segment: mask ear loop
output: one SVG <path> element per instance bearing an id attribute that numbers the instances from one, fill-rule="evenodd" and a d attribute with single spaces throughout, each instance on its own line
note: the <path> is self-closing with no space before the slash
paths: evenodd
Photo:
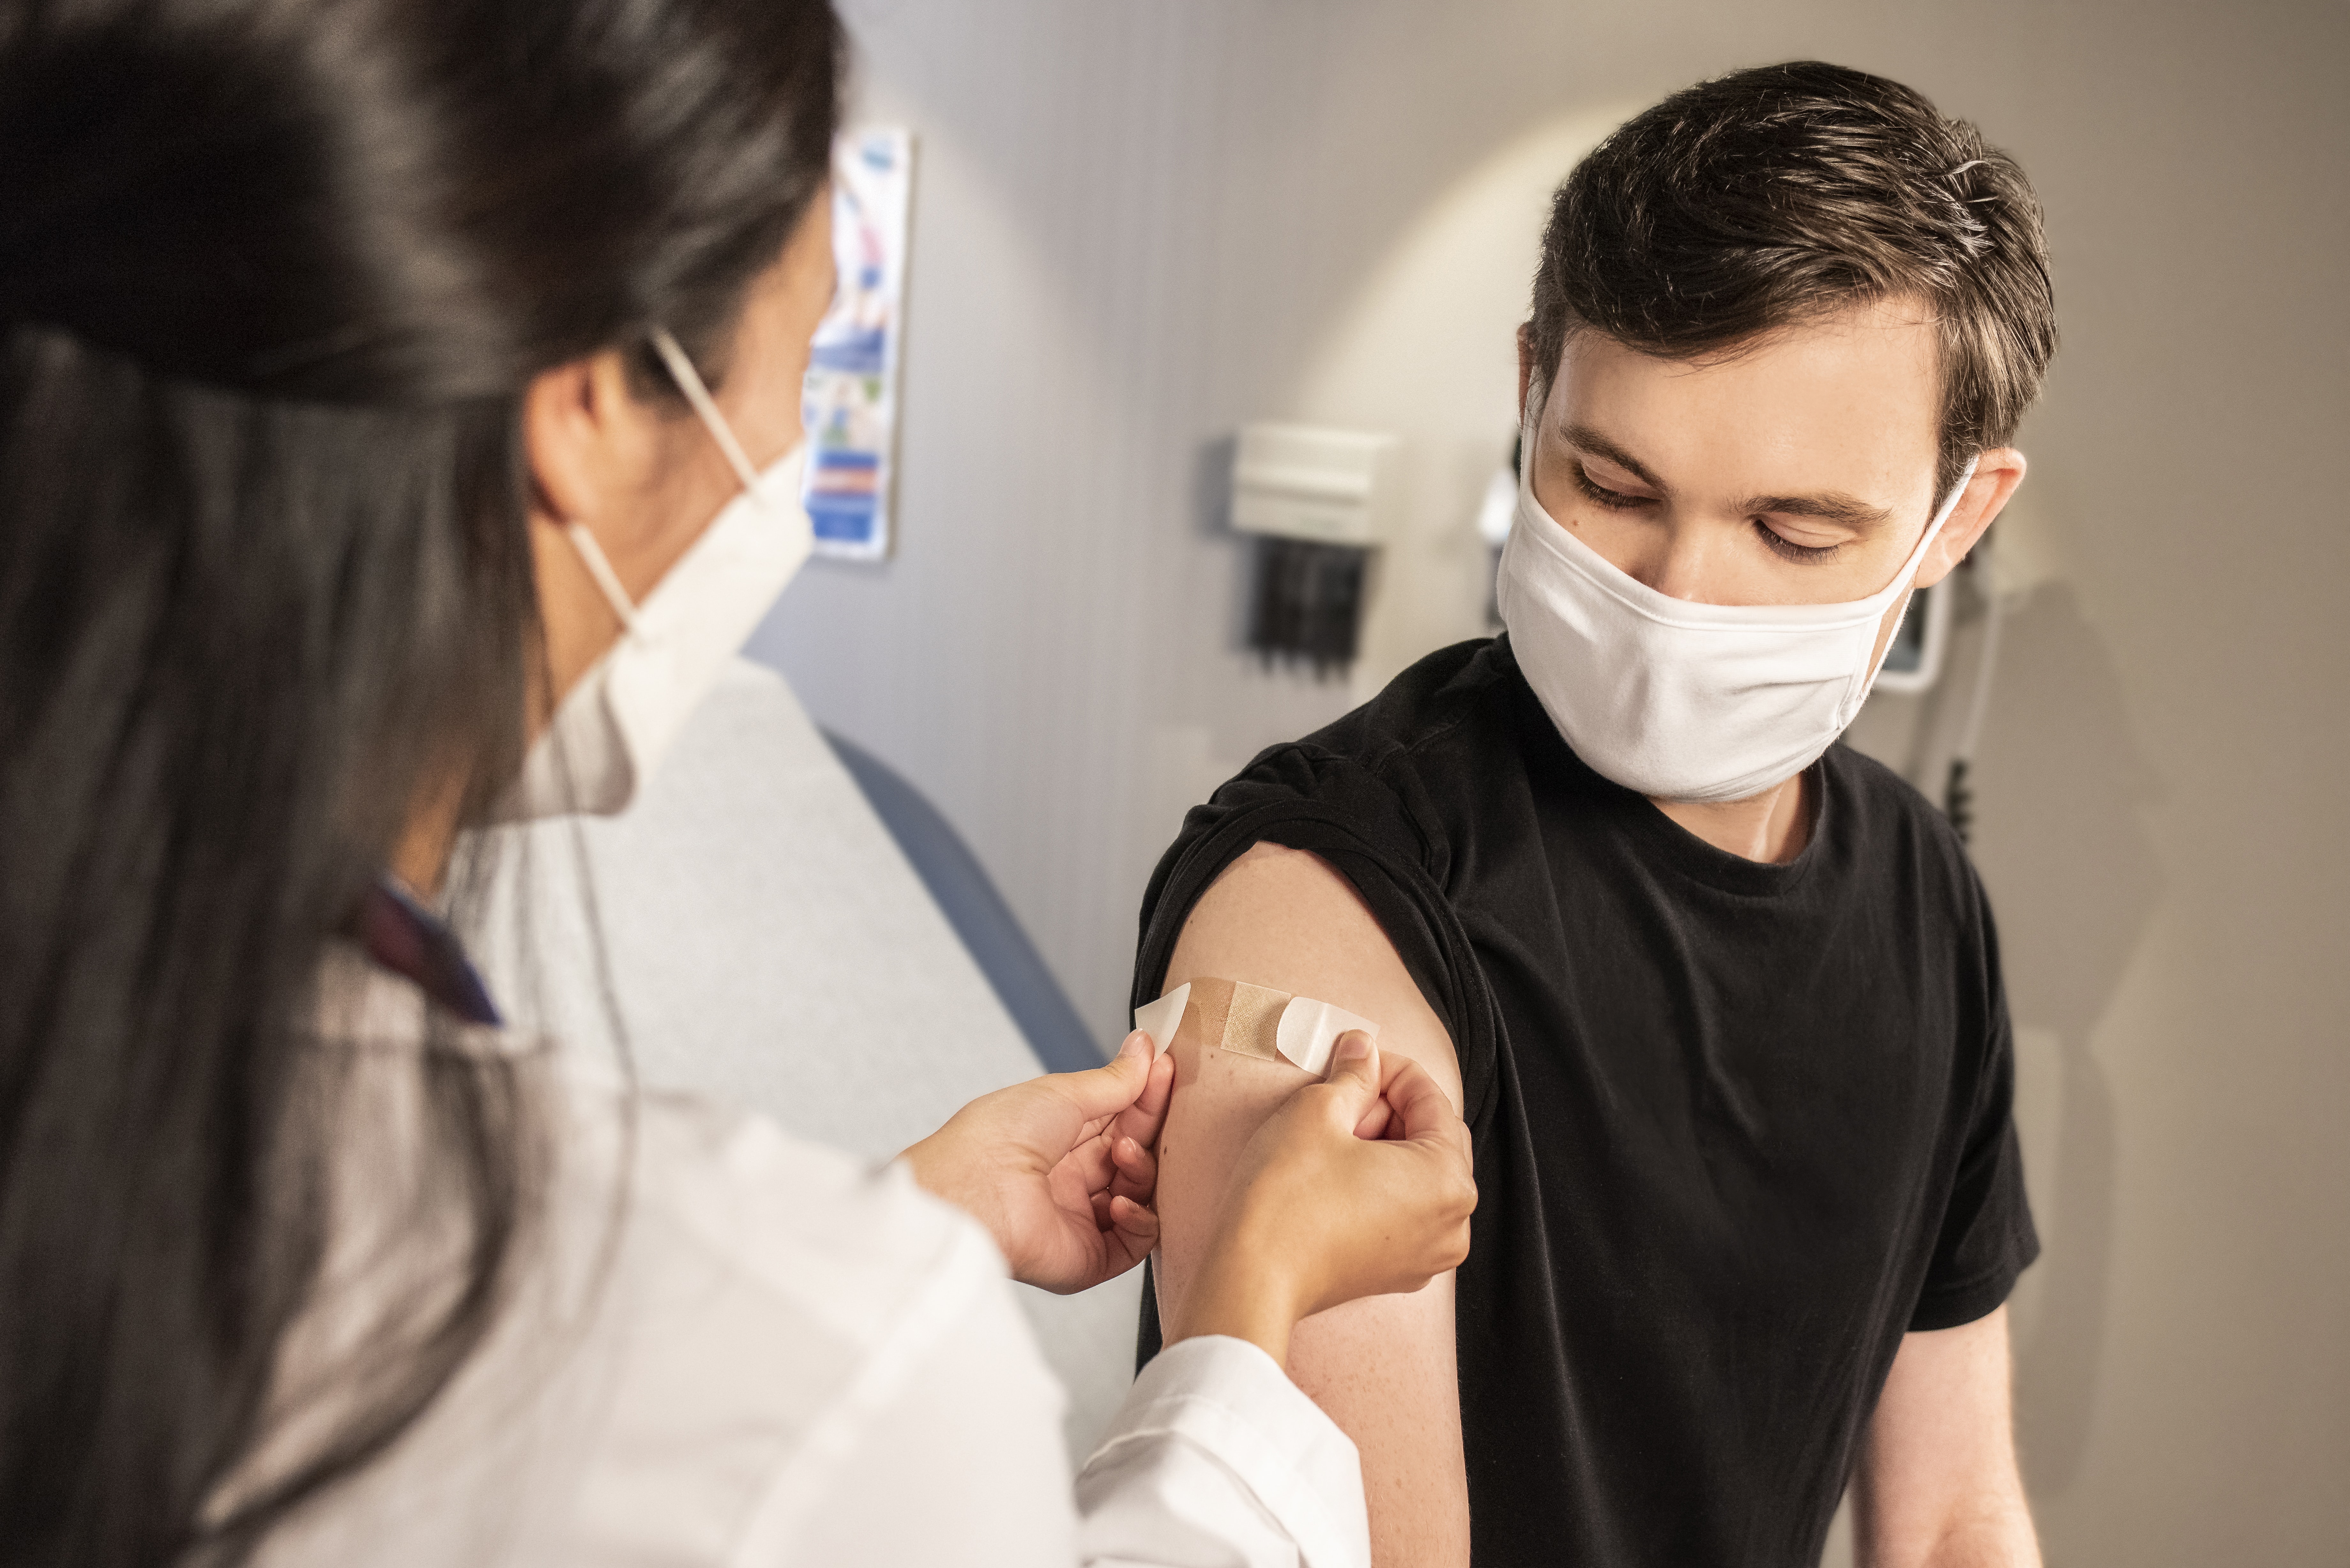
<path id="1" fill-rule="evenodd" d="M 760 488 L 758 476 L 741 443 L 718 409 L 701 376 L 669 329 L 656 327 L 650 334 L 651 341 L 678 387 L 704 424 L 746 489 L 756 493 Z M 633 634 L 639 629 L 636 609 L 598 542 L 585 525 L 575 521 L 566 524 L 566 535 L 627 632 Z"/>
<path id="2" fill-rule="evenodd" d="M 1939 536 L 1964 496 L 1979 464 L 1980 456 L 1970 462 L 1931 522 L 1898 583 L 1906 578 L 1912 588 L 1903 601 L 1902 620 L 1915 603 L 1914 578 L 1934 540 Z M 1850 711 L 1843 720 L 1847 727 L 1866 700 L 1899 633 L 1901 621 L 1897 621 L 1892 634 L 1888 636 L 1869 666 L 1866 679 L 1857 689 L 1857 701 L 1847 699 Z"/>
<path id="3" fill-rule="evenodd" d="M 565 532 L 586 567 L 620 621 L 626 633 L 632 635 L 638 631 L 638 619 L 635 607 L 591 533 L 583 524 L 575 521 L 566 524 Z"/>
<path id="4" fill-rule="evenodd" d="M 694 366 L 667 328 L 657 327 L 651 332 L 651 340 L 682 394 L 700 417 L 747 490 L 756 493 L 760 489 L 757 471 L 718 408 Z"/>
<path id="5" fill-rule="evenodd" d="M 1534 458 L 1549 388 L 1542 378 L 1536 377 L 1530 379 L 1519 427 L 1518 473 L 1519 487 L 1523 494 L 1532 496 Z"/>

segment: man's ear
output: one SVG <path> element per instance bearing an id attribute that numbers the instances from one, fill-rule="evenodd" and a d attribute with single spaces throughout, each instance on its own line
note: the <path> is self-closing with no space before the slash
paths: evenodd
<path id="1" fill-rule="evenodd" d="M 1918 588 L 1931 587 L 1947 576 L 1977 544 L 2023 481 L 2028 464 L 2022 453 L 2012 447 L 1983 450 L 1961 495 L 1920 566 L 1913 585 Z"/>
<path id="2" fill-rule="evenodd" d="M 1520 325 L 1516 334 L 1518 366 L 1518 392 L 1517 400 L 1520 425 L 1523 429 L 1528 416 L 1527 399 L 1534 377 L 1534 362 L 1532 321 Z"/>

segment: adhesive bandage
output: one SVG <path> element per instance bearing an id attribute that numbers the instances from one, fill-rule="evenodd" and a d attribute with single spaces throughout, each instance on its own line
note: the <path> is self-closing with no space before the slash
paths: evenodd
<path id="1" fill-rule="evenodd" d="M 1336 1039 L 1347 1031 L 1361 1030 L 1376 1040 L 1379 1025 L 1326 1002 L 1224 979 L 1201 979 L 1179 987 L 1134 1012 L 1134 1026 L 1150 1035 L 1157 1056 L 1180 1040 L 1268 1060 L 1284 1060 L 1317 1077 L 1326 1071 Z"/>

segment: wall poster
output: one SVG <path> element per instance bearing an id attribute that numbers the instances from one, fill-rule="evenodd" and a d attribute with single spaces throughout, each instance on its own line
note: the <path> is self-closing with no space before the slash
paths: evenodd
<path id="1" fill-rule="evenodd" d="M 894 452 L 913 140 L 904 128 L 861 128 L 841 131 L 834 153 L 833 238 L 838 279 L 836 299 L 816 335 L 802 402 L 809 448 L 803 494 L 818 554 L 858 560 L 880 561 L 891 550 Z"/>

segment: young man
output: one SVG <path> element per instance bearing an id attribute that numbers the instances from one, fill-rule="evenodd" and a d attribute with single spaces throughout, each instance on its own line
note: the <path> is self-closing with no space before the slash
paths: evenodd
<path id="1" fill-rule="evenodd" d="M 1430 655 L 1366 707 L 1307 740 L 1269 751 L 1191 815 L 1146 895 L 1135 1001 L 1210 976 L 1311 996 L 1366 1016 L 1456 1095 L 1475 1135 L 1481 1198 L 1468 1262 L 1417 1295 L 1362 1302 L 1299 1325 L 1292 1369 L 1360 1446 L 1381 1564 L 1641 1564 L 1767 1568 L 1814 1563 L 1848 1477 L 1856 1487 L 1864 1561 L 1877 1566 L 2037 1563 L 2012 1445 L 2004 1298 L 2037 1251 L 2010 1115 L 2011 1044 L 1990 910 L 1962 849 L 1941 815 L 1887 771 L 1839 746 L 1912 592 L 1949 575 L 2023 479 L 2011 440 L 2055 341 L 2037 206 L 2018 166 L 1904 87 L 1841 67 L 1802 63 L 1744 72 L 1686 89 L 1627 124 L 1574 171 L 1557 195 L 1520 348 L 1526 475 L 1499 587 L 1507 636 Z M 1160 1152 L 1161 1251 L 1142 1337 L 1188 1286 L 1234 1149 L 1298 1077 L 1286 1064 L 1186 1044 Z"/>

